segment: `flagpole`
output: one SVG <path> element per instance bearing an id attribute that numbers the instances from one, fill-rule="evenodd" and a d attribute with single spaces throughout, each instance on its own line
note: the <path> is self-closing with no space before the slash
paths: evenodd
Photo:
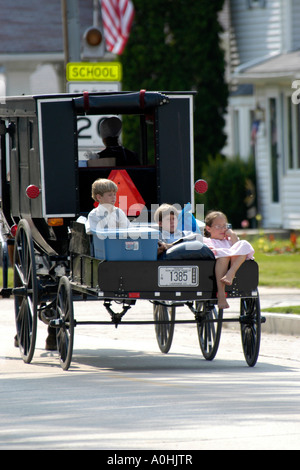
<path id="1" fill-rule="evenodd" d="M 94 17 L 93 22 L 94 20 L 94 26 L 98 27 L 99 28 L 103 31 L 103 25 L 101 9 L 101 0 L 93 0 L 94 2 Z"/>
<path id="2" fill-rule="evenodd" d="M 98 27 L 99 27 L 100 23 L 99 25 L 99 0 L 93 0 L 93 26 Z"/>

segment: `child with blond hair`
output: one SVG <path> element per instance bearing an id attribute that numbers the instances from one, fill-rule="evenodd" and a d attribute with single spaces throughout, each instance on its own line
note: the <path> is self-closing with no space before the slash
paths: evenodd
<path id="1" fill-rule="evenodd" d="M 101 229 L 112 229 L 125 228 L 129 227 L 130 223 L 124 212 L 119 208 L 115 206 L 118 187 L 113 181 L 106 179 L 97 179 L 92 185 L 92 197 L 97 204 L 99 205 L 88 214 L 88 218 L 85 224 L 87 234 L 91 233 L 92 230 Z"/>

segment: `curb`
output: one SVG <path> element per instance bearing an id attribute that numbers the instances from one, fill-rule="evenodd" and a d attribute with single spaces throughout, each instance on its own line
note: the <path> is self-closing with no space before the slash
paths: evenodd
<path id="1" fill-rule="evenodd" d="M 275 335 L 278 334 L 290 336 L 300 336 L 300 316 L 292 314 L 278 314 L 265 312 L 261 312 L 261 316 L 266 318 L 266 322 L 262 324 L 262 334 L 266 333 Z M 229 329 L 236 330 L 240 330 L 240 323 L 226 323 L 226 321 L 223 325 L 224 328 Z"/>
<path id="2" fill-rule="evenodd" d="M 266 323 L 262 324 L 262 333 L 280 334 L 287 335 L 296 336 L 300 335 L 300 316 L 293 314 L 279 314 L 264 312 L 262 312 L 262 316 L 266 316 Z"/>

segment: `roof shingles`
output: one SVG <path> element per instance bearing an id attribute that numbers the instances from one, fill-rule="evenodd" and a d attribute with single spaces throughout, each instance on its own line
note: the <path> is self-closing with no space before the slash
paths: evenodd
<path id="1" fill-rule="evenodd" d="M 0 54 L 44 53 L 63 52 L 63 30 L 62 17 L 61 0 L 15 0 L 11 3 L 6 0 L 0 0 Z M 92 0 L 79 0 L 81 31 L 92 24 L 93 14 L 93 4 Z"/>

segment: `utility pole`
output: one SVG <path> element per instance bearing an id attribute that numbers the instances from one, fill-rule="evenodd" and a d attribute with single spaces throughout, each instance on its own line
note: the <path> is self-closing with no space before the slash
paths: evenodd
<path id="1" fill-rule="evenodd" d="M 62 17 L 64 37 L 64 45 L 65 61 L 65 65 L 70 62 L 80 62 L 81 56 L 81 41 L 80 32 L 79 9 L 79 4 L 78 0 L 62 0 Z"/>

